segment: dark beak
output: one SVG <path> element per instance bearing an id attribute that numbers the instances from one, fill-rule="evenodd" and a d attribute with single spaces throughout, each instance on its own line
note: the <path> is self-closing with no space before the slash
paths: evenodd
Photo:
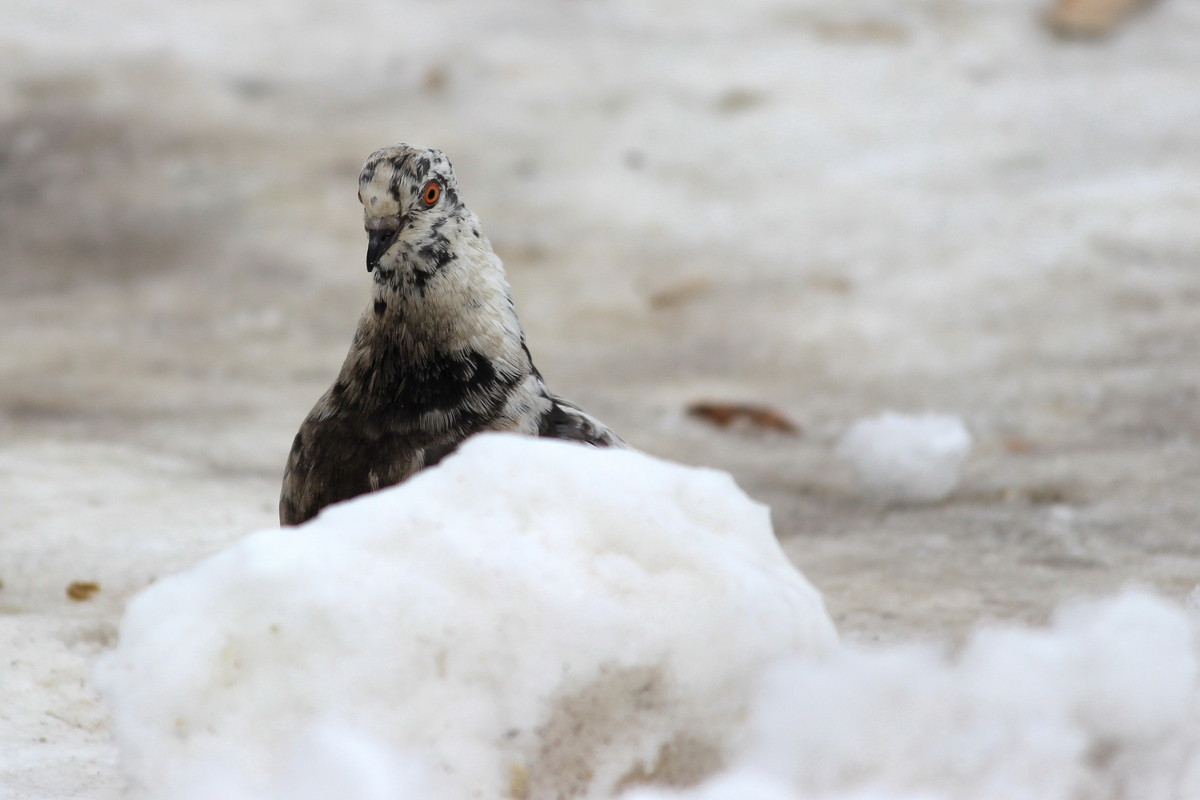
<path id="1" fill-rule="evenodd" d="M 399 228 L 395 230 L 368 230 L 369 239 L 366 260 L 366 267 L 368 272 L 372 272 L 378 265 L 380 260 L 384 254 L 394 242 L 399 232 Z"/>

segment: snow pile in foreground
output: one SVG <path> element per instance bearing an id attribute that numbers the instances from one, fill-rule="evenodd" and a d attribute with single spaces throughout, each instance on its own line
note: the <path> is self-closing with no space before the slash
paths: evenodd
<path id="1" fill-rule="evenodd" d="M 1077 800 L 1191 800 L 1200 796 L 1200 713 L 1193 626 L 1181 610 L 1146 595 L 1131 593 L 1095 605 L 1064 610 L 1050 631 L 980 630 L 957 657 L 950 659 L 933 650 L 907 646 L 874 651 L 848 647 L 820 662 L 798 660 L 773 668 L 758 699 L 749 748 L 730 770 L 699 788 L 679 794 L 645 790 L 627 800 L 916 800 L 922 798 Z"/>
<path id="2" fill-rule="evenodd" d="M 157 582 L 128 605 L 117 650 L 97 670 L 97 684 L 111 706 L 123 765 L 136 790 L 153 797 L 448 797 L 602 797 L 634 782 L 690 783 L 712 774 L 739 740 L 757 677 L 767 662 L 787 654 L 829 652 L 836 635 L 818 594 L 789 563 L 774 538 L 766 508 L 750 501 L 724 473 L 680 467 L 629 451 L 599 450 L 558 442 L 492 434 L 475 438 L 441 464 L 392 489 L 336 506 L 300 529 L 259 531 L 184 573 Z M 418 788 L 409 756 L 424 765 L 428 787 Z"/>
<path id="3" fill-rule="evenodd" d="M 909 416 L 888 411 L 874 418 L 858 420 L 845 435 L 838 446 L 838 454 L 854 466 L 862 492 L 887 500 L 929 502 L 945 499 L 959 484 L 963 465 L 971 448 L 971 436 L 962 421 L 956 417 L 931 414 Z"/>

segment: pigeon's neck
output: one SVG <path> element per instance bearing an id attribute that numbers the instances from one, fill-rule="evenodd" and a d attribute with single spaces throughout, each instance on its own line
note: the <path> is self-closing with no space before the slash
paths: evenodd
<path id="1" fill-rule="evenodd" d="M 504 358 L 508 352 L 520 348 L 523 335 L 501 263 L 490 251 L 484 252 L 464 252 L 434 271 L 420 286 L 410 281 L 376 281 L 370 303 L 360 322 L 359 330 L 365 341 L 376 347 L 385 346 L 401 349 L 418 360 L 423 353 L 448 353 L 471 349 L 491 358 Z"/>
<path id="2" fill-rule="evenodd" d="M 489 250 L 485 253 L 461 255 L 418 290 L 403 282 L 377 281 L 370 302 L 361 319 L 338 382 L 347 387 L 346 400 L 394 396 L 394 383 L 415 392 L 413 385 L 426 380 L 444 381 L 445 363 L 487 364 L 496 375 L 527 376 L 533 369 L 501 264 Z"/>

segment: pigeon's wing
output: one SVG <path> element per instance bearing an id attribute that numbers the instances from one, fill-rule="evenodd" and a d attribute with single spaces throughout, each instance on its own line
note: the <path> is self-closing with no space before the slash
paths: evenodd
<path id="1" fill-rule="evenodd" d="M 279 506 L 280 525 L 298 525 L 312 518 L 329 500 L 324 497 L 322 482 L 316 474 L 319 465 L 314 463 L 311 424 L 307 419 L 294 439 L 285 467 Z"/>
<path id="2" fill-rule="evenodd" d="M 295 437 L 285 468 L 279 507 L 281 525 L 298 525 L 313 517 L 326 506 L 397 483 L 427 465 L 425 450 L 412 447 L 406 438 L 367 428 L 358 420 L 324 416 L 319 403 Z"/>
<path id="3" fill-rule="evenodd" d="M 550 408 L 543 412 L 539 422 L 538 435 L 543 437 L 563 439 L 582 442 L 597 446 L 612 447 L 629 447 L 622 439 L 605 425 L 573 404 L 558 397 L 550 396 Z"/>
<path id="4" fill-rule="evenodd" d="M 281 525 L 299 525 L 316 516 L 324 507 L 375 489 L 363 456 L 372 450 L 359 441 L 343 426 L 319 418 L 315 410 L 305 421 L 296 435 L 286 463 L 279 507 Z"/>

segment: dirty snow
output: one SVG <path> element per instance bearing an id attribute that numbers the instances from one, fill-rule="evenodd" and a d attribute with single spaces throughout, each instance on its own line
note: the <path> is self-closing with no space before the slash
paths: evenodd
<path id="1" fill-rule="evenodd" d="M 1132 582 L 1182 600 L 1200 576 L 1200 268 L 1200 5 L 1184 0 L 1156 2 L 1106 42 L 1059 42 L 1041 29 L 1036 0 L 630 2 L 414 4 L 361 0 L 347 4 L 118 2 L 81 6 L 9 0 L 0 39 L 0 644 L 0 797 L 113 799 L 121 793 L 109 713 L 87 682 L 95 659 L 112 650 L 123 605 L 136 591 L 273 522 L 282 461 L 299 421 L 335 373 L 368 290 L 353 180 L 365 154 L 395 140 L 441 146 L 454 160 L 465 195 L 505 260 L 534 355 L 548 380 L 650 454 L 729 471 L 750 496 L 769 505 L 783 549 L 820 590 L 846 642 L 964 642 L 980 624 L 1042 624 L 1063 601 L 1116 593 Z M 861 499 L 835 445 L 855 421 L 889 409 L 931 409 L 963 419 L 976 440 L 957 491 L 944 502 L 887 508 Z M 803 427 L 801 438 L 715 431 L 683 415 L 689 402 L 713 399 L 771 404 Z M 101 591 L 80 603 L 65 594 L 72 581 L 96 581 Z M 329 755 L 335 772 L 372 743 Z M 407 782 L 407 761 L 387 774 Z"/>

